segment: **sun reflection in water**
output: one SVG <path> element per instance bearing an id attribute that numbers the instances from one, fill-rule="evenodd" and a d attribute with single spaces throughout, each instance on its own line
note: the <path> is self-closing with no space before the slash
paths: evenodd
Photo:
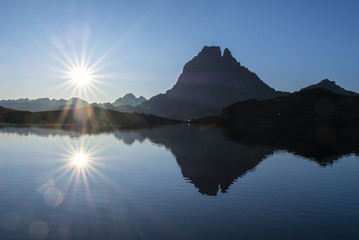
<path id="1" fill-rule="evenodd" d="M 60 155 L 59 159 L 62 163 L 58 168 L 53 171 L 51 175 L 41 182 L 38 187 L 38 192 L 44 195 L 45 203 L 51 206 L 58 206 L 67 201 L 67 202 L 78 201 L 78 199 L 83 197 L 89 206 L 94 206 L 95 204 L 92 194 L 91 189 L 100 182 L 112 185 L 114 184 L 107 176 L 102 173 L 101 169 L 109 168 L 103 163 L 106 157 L 102 155 L 106 147 L 99 141 L 93 142 L 92 139 L 85 136 L 83 136 L 78 139 L 72 139 L 66 142 Z"/>
<path id="2" fill-rule="evenodd" d="M 86 165 L 88 161 L 88 157 L 83 152 L 79 152 L 75 154 L 73 158 L 73 163 L 74 163 L 76 167 L 82 167 L 86 166 Z"/>

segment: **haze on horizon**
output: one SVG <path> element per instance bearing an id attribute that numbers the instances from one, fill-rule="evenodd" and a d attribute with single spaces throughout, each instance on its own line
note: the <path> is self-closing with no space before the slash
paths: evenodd
<path id="1" fill-rule="evenodd" d="M 327 78 L 336 82 L 344 88 L 359 92 L 359 72 L 357 57 L 359 53 L 358 11 L 359 5 L 358 1 L 302 1 L 298 2 L 280 1 L 212 1 L 139 1 L 6 1 L 1 2 L 0 15 L 0 65 L 1 99 L 34 98 L 46 97 L 55 98 L 63 98 L 80 97 L 91 102 L 111 102 L 129 92 L 149 98 L 172 87 L 180 74 L 185 63 L 191 59 L 206 45 L 214 45 L 230 49 L 234 57 L 243 65 L 256 73 L 264 82 L 278 90 L 294 91 Z M 76 62 L 76 55 L 79 62 L 83 61 L 94 67 L 96 79 L 91 90 L 86 97 L 80 95 L 79 91 L 73 92 L 75 86 L 66 85 L 68 75 L 74 75 L 66 66 L 72 65 L 68 62 Z"/>

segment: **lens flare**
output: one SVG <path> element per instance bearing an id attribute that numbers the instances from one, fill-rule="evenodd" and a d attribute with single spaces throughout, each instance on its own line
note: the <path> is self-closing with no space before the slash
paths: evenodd
<path id="1" fill-rule="evenodd" d="M 45 193 L 44 192 L 44 197 L 45 203 L 49 205 L 50 206 L 54 207 L 58 206 L 63 203 L 64 198 L 63 194 L 61 190 L 55 187 L 53 187 L 48 189 L 47 189 Z"/>

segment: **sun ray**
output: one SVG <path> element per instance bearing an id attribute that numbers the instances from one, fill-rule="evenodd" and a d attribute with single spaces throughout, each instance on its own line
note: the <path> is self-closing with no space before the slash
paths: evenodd
<path id="1" fill-rule="evenodd" d="M 50 56 L 52 58 L 66 69 L 70 69 L 70 68 L 74 67 L 73 63 L 66 53 L 62 50 L 60 52 L 65 59 L 62 59 L 52 52 L 48 52 L 48 53 Z"/>
<path id="2" fill-rule="evenodd" d="M 73 57 L 74 65 L 77 69 L 80 65 L 80 64 L 77 52 L 73 42 L 71 41 L 69 41 L 69 43 L 72 55 Z"/>
<path id="3" fill-rule="evenodd" d="M 76 67 L 75 63 L 67 53 L 63 50 L 61 50 L 61 53 L 63 57 L 64 57 L 67 62 L 66 67 L 66 69 L 69 69 L 76 68 Z M 63 66 L 65 66 L 64 64 Z"/>
<path id="4" fill-rule="evenodd" d="M 73 182 L 74 177 L 75 179 L 76 172 L 75 170 L 74 172 L 72 168 L 71 171 L 72 169 L 71 174 L 66 183 L 63 190 L 65 194 L 70 190 L 68 189 L 72 186 Z"/>
<path id="5" fill-rule="evenodd" d="M 90 188 L 87 177 L 89 175 L 87 174 L 82 174 L 82 180 L 84 184 L 86 195 L 89 207 L 90 206 L 94 205 L 93 204 L 93 200 Z"/>

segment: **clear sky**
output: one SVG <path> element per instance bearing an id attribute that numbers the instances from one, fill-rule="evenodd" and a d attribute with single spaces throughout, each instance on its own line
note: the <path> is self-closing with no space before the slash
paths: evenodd
<path id="1" fill-rule="evenodd" d="M 204 45 L 214 45 L 230 49 L 234 57 L 242 64 L 258 74 L 263 81 L 278 90 L 293 91 L 327 78 L 346 88 L 359 92 L 359 1 L 355 0 L 278 1 L 256 0 L 219 1 L 201 0 L 185 1 L 157 0 L 100 1 L 10 0 L 2 0 L 0 6 L 0 99 L 33 98 L 46 97 L 67 99 L 81 93 L 72 91 L 74 86 L 65 86 L 66 79 L 65 73 L 70 71 L 65 65 L 75 61 L 75 54 L 81 62 L 81 55 L 92 65 L 97 62 L 96 73 L 97 79 L 101 83 L 93 82 L 96 88 L 84 98 L 89 101 L 110 102 L 129 92 L 149 98 L 159 93 L 163 93 L 174 85 L 185 63 L 197 55 Z"/>

